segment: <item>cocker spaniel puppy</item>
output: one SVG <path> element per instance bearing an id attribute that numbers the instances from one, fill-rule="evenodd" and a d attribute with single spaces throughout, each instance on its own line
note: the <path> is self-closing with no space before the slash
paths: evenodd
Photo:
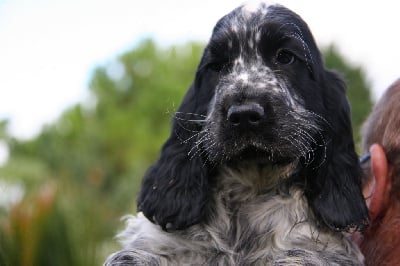
<path id="1" fill-rule="evenodd" d="M 364 258 L 342 232 L 362 229 L 368 222 L 368 214 L 360 188 L 361 171 L 354 148 L 348 105 L 343 81 L 334 73 L 325 68 L 313 37 L 305 22 L 296 14 L 281 5 L 260 4 L 241 6 L 222 18 L 216 25 L 209 43 L 205 49 L 193 83 L 184 98 L 173 120 L 171 135 L 163 146 L 159 160 L 149 168 L 144 178 L 138 201 L 138 216 L 128 218 L 127 228 L 120 234 L 124 248 L 108 258 L 105 265 L 361 265 Z"/>

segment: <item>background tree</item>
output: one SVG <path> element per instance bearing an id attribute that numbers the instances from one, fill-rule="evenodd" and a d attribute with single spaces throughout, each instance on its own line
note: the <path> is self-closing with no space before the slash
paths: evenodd
<path id="1" fill-rule="evenodd" d="M 10 209 L 0 210 L 0 264 L 13 266 L 24 265 L 86 265 L 100 265 L 107 255 L 115 249 L 113 237 L 120 226 L 119 217 L 125 214 L 134 212 L 135 200 L 144 171 L 157 158 L 159 149 L 169 134 L 170 120 L 181 99 L 193 80 L 203 45 L 195 43 L 164 48 L 157 46 L 152 40 L 145 40 L 136 47 L 95 70 L 89 86 L 91 98 L 66 110 L 57 121 L 46 126 L 38 136 L 28 141 L 21 141 L 5 134 L 6 122 L 0 123 L 0 137 L 7 142 L 10 148 L 10 160 L 0 171 L 0 175 L 5 181 L 22 183 L 25 190 L 24 199 Z M 359 132 L 358 127 L 370 109 L 369 89 L 361 68 L 349 65 L 333 46 L 325 50 L 326 65 L 344 73 L 349 86 L 348 93 L 353 109 L 354 132 Z"/>
<path id="2" fill-rule="evenodd" d="M 363 122 L 372 109 L 372 106 L 370 90 L 370 85 L 366 79 L 366 76 L 363 70 L 360 66 L 354 66 L 347 61 L 337 50 L 333 44 L 323 51 L 326 65 L 329 68 L 334 69 L 343 74 L 343 77 L 347 85 L 347 95 L 351 104 L 352 114 L 351 114 L 353 129 L 353 133 L 357 146 L 359 146 L 360 140 L 360 129 Z"/>

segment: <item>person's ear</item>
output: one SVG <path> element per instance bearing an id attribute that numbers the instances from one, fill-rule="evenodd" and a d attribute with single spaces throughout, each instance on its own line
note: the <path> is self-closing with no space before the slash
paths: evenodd
<path id="1" fill-rule="evenodd" d="M 368 184 L 364 186 L 363 193 L 366 199 L 367 204 L 369 209 L 371 221 L 374 221 L 386 208 L 389 202 L 389 197 L 392 184 L 391 179 L 389 175 L 389 168 L 387 158 L 382 146 L 378 144 L 374 144 L 370 147 L 371 161 L 371 171 L 372 177 Z"/>

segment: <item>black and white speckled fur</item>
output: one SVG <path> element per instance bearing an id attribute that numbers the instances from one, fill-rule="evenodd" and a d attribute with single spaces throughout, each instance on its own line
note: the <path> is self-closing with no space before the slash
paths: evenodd
<path id="1" fill-rule="evenodd" d="M 294 188 L 287 192 L 276 192 L 274 182 L 268 181 L 279 177 L 276 172 L 289 174 L 290 169 L 242 169 L 238 171 L 227 168 L 222 171 L 218 184 L 214 189 L 213 208 L 208 222 L 192 226 L 184 230 L 169 232 L 163 231 L 159 226 L 152 223 L 141 213 L 134 217 L 127 217 L 127 229 L 119 235 L 125 248 L 111 256 L 105 265 L 319 265 L 362 265 L 363 257 L 353 243 L 341 233 L 322 228 L 315 223 L 315 219 L 301 190 Z"/>
<path id="2" fill-rule="evenodd" d="M 361 193 L 360 170 L 353 143 L 348 104 L 343 83 L 336 74 L 324 68 L 318 49 L 306 24 L 299 16 L 282 6 L 261 3 L 237 8 L 218 22 L 203 55 L 193 84 L 187 93 L 173 120 L 172 133 L 164 145 L 159 160 L 146 172 L 138 200 L 139 215 L 127 218 L 127 228 L 120 235 L 124 248 L 110 256 L 104 265 L 348 265 L 362 265 L 364 258 L 343 232 L 352 229 L 362 229 L 368 222 L 367 210 Z"/>

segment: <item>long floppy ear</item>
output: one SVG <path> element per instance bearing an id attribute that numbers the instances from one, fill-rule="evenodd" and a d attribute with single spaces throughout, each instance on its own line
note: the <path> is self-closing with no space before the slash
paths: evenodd
<path id="1" fill-rule="evenodd" d="M 146 217 L 154 223 L 158 224 L 165 230 L 177 230 L 186 228 L 201 221 L 204 217 L 208 200 L 208 173 L 207 166 L 201 157 L 202 153 L 195 150 L 200 148 L 196 142 L 196 133 L 201 132 L 201 123 L 194 123 L 190 121 L 205 119 L 209 101 L 213 95 L 209 88 L 213 88 L 212 79 L 206 79 L 202 85 L 201 74 L 198 70 L 195 81 L 185 96 L 173 120 L 172 127 L 172 131 L 170 136 L 162 148 L 159 160 L 150 167 L 144 177 L 141 190 L 138 199 L 138 211 L 143 212 Z"/>
<path id="2" fill-rule="evenodd" d="M 325 160 L 317 166 L 310 166 L 307 172 L 307 186 L 306 191 L 310 203 L 317 217 L 321 219 L 326 225 L 335 230 L 346 230 L 355 229 L 362 230 L 369 222 L 368 211 L 362 194 L 361 181 L 361 177 L 362 173 L 355 150 L 352 132 L 350 113 L 350 109 L 345 92 L 345 86 L 343 80 L 335 73 L 326 70 L 324 80 L 325 88 L 323 97 L 324 101 L 326 122 L 324 128 L 326 134 L 323 147 L 324 151 L 320 150 L 321 156 Z"/>

